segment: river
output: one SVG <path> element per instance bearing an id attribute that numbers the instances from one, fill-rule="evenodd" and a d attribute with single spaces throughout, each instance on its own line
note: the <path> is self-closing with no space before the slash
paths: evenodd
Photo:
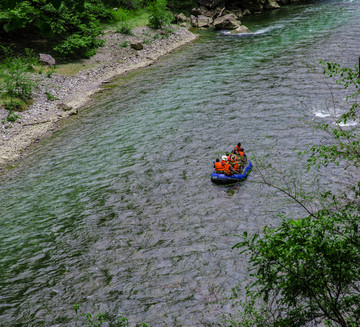
<path id="1" fill-rule="evenodd" d="M 151 67 L 118 78 L 112 88 L 94 98 L 89 106 L 63 128 L 41 144 L 27 160 L 3 179 L 0 188 L 0 326 L 75 326 L 74 304 L 79 304 L 82 311 L 91 313 L 106 312 L 109 319 L 114 321 L 120 316 L 126 316 L 132 324 L 146 322 L 153 326 L 211 326 L 220 321 L 222 310 L 218 304 L 224 295 L 223 290 L 230 290 L 238 281 L 242 286 L 248 278 L 246 259 L 230 248 L 240 239 L 235 235 L 259 230 L 265 225 L 277 225 L 277 213 L 289 213 L 297 209 L 272 190 L 256 182 L 259 173 L 254 169 L 244 183 L 229 187 L 214 185 L 209 181 L 214 159 L 241 141 L 249 158 L 253 160 L 267 154 L 273 156 L 278 168 L 304 168 L 305 161 L 297 157 L 294 149 L 304 149 L 306 144 L 326 141 L 319 131 L 315 131 L 302 121 L 308 119 L 331 122 L 327 109 L 331 104 L 329 91 L 320 74 L 308 66 L 317 64 L 317 59 L 332 60 L 353 68 L 358 63 L 360 31 L 360 2 L 328 0 L 296 4 L 262 14 L 244 18 L 243 23 L 251 29 L 252 34 L 232 36 L 216 32 L 204 32 L 199 40 L 164 58 Z M 340 181 L 335 172 L 332 177 L 323 174 L 322 181 L 330 187 Z M 343 98 L 337 106 L 342 110 Z"/>

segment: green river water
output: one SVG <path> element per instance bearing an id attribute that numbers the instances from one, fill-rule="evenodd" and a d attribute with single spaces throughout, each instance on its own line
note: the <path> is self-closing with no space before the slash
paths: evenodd
<path id="1" fill-rule="evenodd" d="M 246 258 L 231 248 L 244 230 L 257 231 L 265 225 L 278 224 L 277 213 L 287 213 L 297 209 L 282 200 L 275 192 L 255 182 L 258 174 L 255 168 L 244 183 L 229 187 L 213 185 L 210 180 L 214 159 L 241 141 L 251 160 L 268 153 L 274 156 L 279 167 L 305 166 L 292 150 L 302 148 L 308 143 L 326 142 L 326 138 L 303 123 L 301 119 L 314 119 L 332 123 L 328 110 L 330 95 L 320 73 L 309 69 L 309 65 L 316 65 L 318 59 L 331 60 L 352 67 L 358 63 L 360 32 L 360 2 L 328 0 L 300 3 L 244 19 L 244 24 L 251 29 L 252 34 L 232 36 L 216 32 L 203 32 L 199 40 L 162 59 L 155 65 L 119 78 L 110 90 L 96 97 L 90 105 L 51 138 L 43 142 L 25 162 L 2 179 L 0 187 L 0 326 L 75 326 L 72 306 L 77 302 L 84 312 L 106 312 L 113 321 L 122 314 L 133 323 L 146 322 L 154 326 L 213 326 L 220 320 L 222 311 L 229 312 L 231 308 L 218 306 L 224 293 L 237 283 L 245 284 L 248 278 Z M 330 187 L 341 182 L 341 176 L 332 168 L 320 177 Z M 336 109 L 344 110 L 341 97 Z"/>

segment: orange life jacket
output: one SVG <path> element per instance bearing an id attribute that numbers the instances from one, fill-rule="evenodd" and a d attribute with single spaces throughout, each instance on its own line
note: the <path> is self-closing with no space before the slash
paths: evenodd
<path id="1" fill-rule="evenodd" d="M 240 163 L 237 161 L 235 161 L 233 166 L 234 170 L 239 171 L 240 167 Z"/>
<path id="2" fill-rule="evenodd" d="M 224 171 L 224 168 L 221 162 L 215 162 L 214 167 L 215 168 L 215 172 L 219 173 Z"/>
<path id="3" fill-rule="evenodd" d="M 226 163 L 224 166 L 224 171 L 225 175 L 226 175 L 230 176 L 231 174 L 230 166 L 229 163 Z"/>
<path id="4" fill-rule="evenodd" d="M 236 145 L 234 148 L 234 150 L 236 153 L 240 153 L 240 149 L 242 148 Z"/>
<path id="5" fill-rule="evenodd" d="M 243 157 L 244 157 L 245 153 L 244 151 L 239 151 L 239 155 Z"/>

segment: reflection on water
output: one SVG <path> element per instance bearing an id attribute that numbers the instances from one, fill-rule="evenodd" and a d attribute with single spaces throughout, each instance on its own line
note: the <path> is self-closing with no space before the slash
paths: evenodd
<path id="1" fill-rule="evenodd" d="M 251 172 L 247 181 L 232 187 L 212 185 L 210 175 L 214 159 L 240 141 L 251 159 L 269 153 L 277 153 L 288 166 L 300 165 L 292 150 L 308 143 L 322 141 L 321 136 L 301 123 L 299 119 L 312 117 L 312 108 L 324 111 L 329 93 L 318 73 L 310 72 L 305 63 L 316 63 L 317 58 L 330 59 L 352 66 L 357 60 L 358 21 L 359 3 L 323 1 L 315 4 L 291 6 L 281 10 L 250 18 L 243 22 L 255 33 L 247 38 L 208 33 L 199 41 L 165 58 L 152 67 L 119 79 L 119 85 L 97 99 L 80 116 L 44 144 L 24 166 L 16 171 L 16 176 L 4 180 L 0 187 L 0 277 L 0 323 L 5 326 L 74 326 L 72 304 L 79 303 L 86 312 L 108 312 L 113 319 L 122 314 L 134 322 L 146 321 L 153 326 L 201 326 L 213 324 L 219 319 L 220 311 L 209 304 L 215 292 L 221 299 L 221 291 L 247 279 L 246 260 L 230 249 L 238 240 L 235 234 L 261 229 L 263 225 L 277 224 L 276 213 L 294 210 L 270 191 L 256 182 L 256 170 Z"/>

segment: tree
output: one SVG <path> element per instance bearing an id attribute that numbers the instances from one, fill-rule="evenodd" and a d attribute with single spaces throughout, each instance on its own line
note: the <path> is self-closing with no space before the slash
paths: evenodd
<path id="1" fill-rule="evenodd" d="M 101 1 L 93 0 L 86 1 L 84 0 L 77 1 L 63 0 L 42 0 L 14 1 L 8 0 L 3 3 L 1 8 L 4 10 L 0 15 L 0 34 L 13 40 L 29 33 L 34 36 L 41 36 L 48 41 L 56 55 L 64 57 L 88 57 L 94 54 L 98 46 L 102 45 L 102 41 L 97 38 L 102 32 L 99 22 L 101 20 L 105 21 L 112 17 Z"/>
<path id="2" fill-rule="evenodd" d="M 271 185 L 289 196 L 305 210 L 306 215 L 302 217 L 282 217 L 282 224 L 276 228 L 265 227 L 262 232 L 249 235 L 245 232 L 242 241 L 233 246 L 249 255 L 250 269 L 253 281 L 247 286 L 245 300 L 240 296 L 238 287 L 233 289 L 233 298 L 241 303 L 238 314 L 228 316 L 227 321 L 230 326 L 307 326 L 311 323 L 332 326 L 354 327 L 360 325 L 360 238 L 359 229 L 360 221 L 359 202 L 360 188 L 359 175 L 353 177 L 353 185 L 348 189 L 344 189 L 340 192 L 325 191 L 321 193 L 318 199 L 321 206 L 314 210 L 300 196 L 288 189 L 273 185 L 264 179 L 266 184 Z M 357 127 L 342 127 L 349 121 L 360 123 L 359 105 L 356 100 L 360 92 L 359 70 L 355 69 L 343 68 L 334 63 L 322 63 L 325 75 L 336 78 L 336 83 L 341 84 L 345 90 L 350 92 L 346 99 L 350 105 L 350 109 L 339 117 L 334 126 L 318 123 L 313 126 L 322 130 L 332 136 L 333 142 L 329 145 L 312 145 L 309 151 L 308 169 L 333 164 L 346 163 L 348 167 L 353 166 L 358 167 L 360 160 L 359 131 Z"/>

